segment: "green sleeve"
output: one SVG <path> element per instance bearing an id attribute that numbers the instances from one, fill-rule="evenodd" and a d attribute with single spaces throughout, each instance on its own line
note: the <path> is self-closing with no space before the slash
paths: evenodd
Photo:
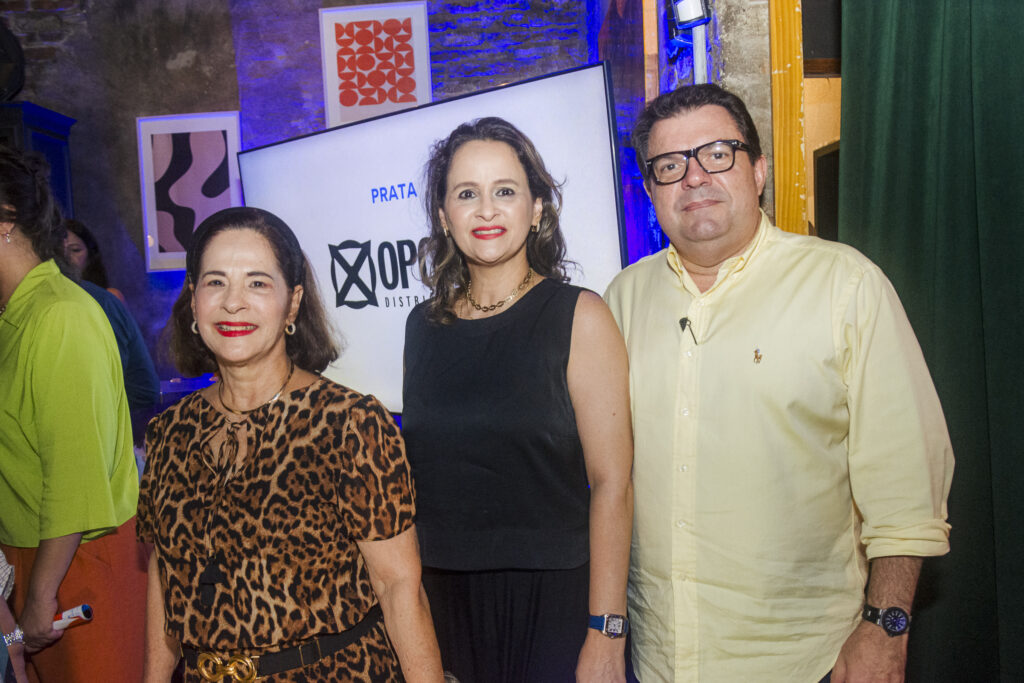
<path id="1" fill-rule="evenodd" d="M 52 538 L 83 531 L 87 540 L 118 526 L 132 516 L 137 501 L 138 483 L 131 443 L 130 421 L 116 345 L 112 333 L 99 308 L 90 301 L 88 306 L 78 302 L 57 302 L 39 318 L 38 328 L 32 336 L 28 374 L 42 473 L 42 490 L 39 511 L 39 539 Z"/>

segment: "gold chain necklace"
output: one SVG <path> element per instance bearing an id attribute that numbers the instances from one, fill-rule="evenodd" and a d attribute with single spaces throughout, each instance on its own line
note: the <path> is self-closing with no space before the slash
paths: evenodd
<path id="1" fill-rule="evenodd" d="M 467 297 L 469 302 L 477 311 L 486 312 L 491 312 L 513 301 L 528 285 L 532 278 L 533 272 L 532 267 L 529 267 L 525 278 L 508 297 L 488 306 L 482 306 L 475 301 L 472 295 L 472 280 L 467 280 Z"/>
<path id="2" fill-rule="evenodd" d="M 237 410 L 225 403 L 223 396 L 223 389 L 224 381 L 222 377 L 218 386 L 218 397 L 223 407 L 232 413 L 241 416 L 246 415 L 266 405 L 270 405 L 280 398 L 292 376 L 294 369 L 294 362 L 290 361 L 289 371 L 284 382 L 278 392 L 264 404 L 255 407 L 247 410 Z"/>

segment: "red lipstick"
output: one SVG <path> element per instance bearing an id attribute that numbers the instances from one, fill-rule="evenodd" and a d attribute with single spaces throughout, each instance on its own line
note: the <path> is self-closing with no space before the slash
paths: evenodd
<path id="1" fill-rule="evenodd" d="M 475 238 L 483 240 L 495 239 L 505 234 L 507 231 L 504 226 L 497 225 L 493 226 L 483 226 L 473 229 L 471 232 Z"/>
<path id="2" fill-rule="evenodd" d="M 256 330 L 258 326 L 250 323 L 242 322 L 237 322 L 221 321 L 214 324 L 215 328 L 219 334 L 225 337 L 238 337 L 250 334 Z"/>

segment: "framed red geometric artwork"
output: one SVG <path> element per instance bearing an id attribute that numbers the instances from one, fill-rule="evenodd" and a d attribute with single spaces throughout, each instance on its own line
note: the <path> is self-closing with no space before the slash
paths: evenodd
<path id="1" fill-rule="evenodd" d="M 419 1 L 320 9 L 320 24 L 326 123 L 328 128 L 428 103 L 432 98 L 426 1 Z"/>

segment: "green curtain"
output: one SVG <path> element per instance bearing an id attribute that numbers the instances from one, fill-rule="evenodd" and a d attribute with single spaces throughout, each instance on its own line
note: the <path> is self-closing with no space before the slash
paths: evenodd
<path id="1" fill-rule="evenodd" d="M 922 346 L 943 405 L 956 456 L 956 466 L 949 504 L 952 550 L 948 556 L 927 561 L 919 588 L 909 646 L 908 681 L 1024 681 L 1024 331 L 1024 281 L 1018 269 L 1024 254 L 1024 6 L 1020 0 L 861 0 L 842 4 L 842 107 L 840 167 L 839 239 L 857 247 L 882 267 L 899 293 Z"/>

